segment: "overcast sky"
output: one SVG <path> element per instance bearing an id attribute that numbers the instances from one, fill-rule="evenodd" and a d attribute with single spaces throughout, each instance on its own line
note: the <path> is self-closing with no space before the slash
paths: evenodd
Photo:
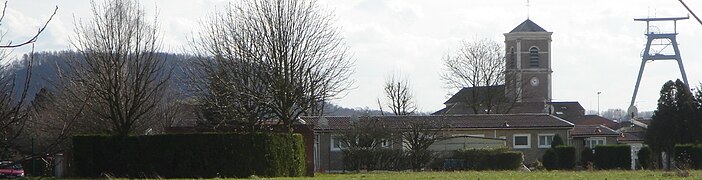
<path id="1" fill-rule="evenodd" d="M 338 19 L 336 25 L 340 26 L 355 61 L 354 88 L 344 97 L 333 102 L 346 107 L 366 107 L 377 109 L 376 99 L 382 96 L 382 83 L 393 74 L 404 76 L 410 81 L 420 109 L 426 112 L 433 112 L 443 107 L 443 103 L 455 90 L 446 88 L 439 76 L 442 69 L 442 56 L 455 50 L 461 40 L 489 39 L 500 42 L 504 41 L 503 33 L 508 32 L 527 18 L 526 0 L 485 0 L 477 1 L 455 0 L 319 0 L 320 5 L 334 11 Z M 552 34 L 553 101 L 578 101 L 588 110 L 597 110 L 597 92 L 600 91 L 600 109 L 617 108 L 627 109 L 631 98 L 645 42 L 645 23 L 634 22 L 633 18 L 654 17 L 687 16 L 688 12 L 677 0 L 586 0 L 574 1 L 552 0 L 530 0 L 529 18 Z M 18 42 L 27 39 L 48 17 L 55 6 L 59 6 L 58 14 L 36 44 L 36 51 L 72 49 L 69 38 L 73 33 L 73 19 L 90 19 L 90 0 L 9 0 L 7 14 L 0 28 L 6 33 L 2 42 Z M 226 5 L 228 1 L 214 0 L 145 0 L 140 2 L 151 16 L 158 12 L 165 51 L 182 53 L 188 37 L 199 28 L 198 21 Z M 697 87 L 702 79 L 702 27 L 691 15 L 689 20 L 678 22 L 678 39 L 689 82 Z M 681 77 L 675 61 L 655 61 L 647 64 L 637 101 L 640 110 L 655 110 L 659 90 L 665 81 Z M 688 6 L 702 15 L 702 1 L 687 0 Z M 28 52 L 28 48 L 14 50 L 15 55 Z"/>

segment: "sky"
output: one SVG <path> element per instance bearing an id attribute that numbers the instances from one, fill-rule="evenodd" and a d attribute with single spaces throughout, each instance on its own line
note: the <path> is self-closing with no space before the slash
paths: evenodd
<path id="1" fill-rule="evenodd" d="M 345 107 L 378 109 L 377 98 L 383 98 L 382 87 L 385 80 L 394 75 L 404 77 L 410 82 L 420 111 L 431 112 L 441 109 L 445 100 L 458 90 L 449 88 L 440 78 L 443 67 L 443 56 L 456 51 L 461 40 L 470 41 L 486 39 L 503 42 L 504 34 L 528 18 L 553 34 L 552 39 L 553 101 L 579 101 L 584 108 L 590 110 L 617 108 L 627 109 L 632 95 L 645 43 L 645 23 L 632 21 L 634 18 L 687 16 L 689 12 L 676 0 L 530 0 L 528 7 L 526 0 L 484 0 L 480 1 L 450 0 L 319 0 L 318 4 L 323 8 L 333 11 L 337 19 L 334 25 L 341 28 L 341 34 L 349 48 L 355 65 L 355 72 L 351 78 L 354 82 L 354 87 L 332 102 Z M 81 20 L 86 21 L 91 18 L 91 5 L 89 0 L 9 0 L 7 12 L 0 29 L 4 34 L 1 43 L 23 41 L 32 36 L 50 15 L 55 6 L 59 7 L 57 14 L 35 45 L 35 51 L 48 51 L 74 49 L 69 42 L 74 33 L 74 23 Z M 199 29 L 201 20 L 224 8 L 228 2 L 221 0 L 141 0 L 141 4 L 150 16 L 158 15 L 164 51 L 182 53 L 187 51 L 187 41 Z M 702 80 L 702 50 L 702 26 L 690 14 L 690 19 L 677 22 L 678 41 L 688 79 L 692 86 L 698 86 Z M 646 64 L 636 103 L 640 111 L 655 110 L 660 88 L 665 81 L 681 78 L 676 61 L 655 61 Z M 702 16 L 702 1 L 687 0 L 688 7 Z M 29 47 L 12 50 L 14 55 L 30 52 Z M 663 32 L 673 28 L 665 24 L 653 24 Z"/>

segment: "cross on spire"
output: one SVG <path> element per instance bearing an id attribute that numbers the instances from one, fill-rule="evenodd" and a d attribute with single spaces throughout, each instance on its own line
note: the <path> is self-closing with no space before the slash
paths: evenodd
<path id="1" fill-rule="evenodd" d="M 527 8 L 527 19 L 529 19 L 530 11 L 530 0 L 527 0 L 526 6 Z"/>

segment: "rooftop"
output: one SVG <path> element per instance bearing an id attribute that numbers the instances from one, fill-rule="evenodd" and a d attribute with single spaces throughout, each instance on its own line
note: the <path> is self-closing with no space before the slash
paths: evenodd
<path id="1" fill-rule="evenodd" d="M 529 19 L 527 19 L 512 30 L 510 33 L 521 32 L 547 32 L 547 31 Z"/>
<path id="2" fill-rule="evenodd" d="M 351 117 L 347 116 L 311 117 L 301 117 L 309 124 L 313 124 L 315 130 L 335 130 L 350 129 L 352 120 L 357 121 L 361 121 L 376 120 L 394 129 L 400 129 L 409 128 L 411 123 L 420 122 L 429 122 L 443 127 L 458 128 L 491 129 L 520 128 L 572 128 L 573 124 L 555 116 L 544 114 L 480 114 L 478 115 L 452 115 L 430 116 L 371 116 Z"/>

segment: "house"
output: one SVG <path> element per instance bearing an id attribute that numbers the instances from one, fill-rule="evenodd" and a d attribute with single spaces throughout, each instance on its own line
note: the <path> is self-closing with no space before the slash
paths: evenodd
<path id="1" fill-rule="evenodd" d="M 569 143 L 575 147 L 577 163 L 578 161 L 579 163 L 582 151 L 586 148 L 594 149 L 596 145 L 617 144 L 617 140 L 619 133 L 603 125 L 575 125 L 569 132 Z"/>
<path id="2" fill-rule="evenodd" d="M 598 115 L 584 115 L 582 116 L 570 119 L 568 120 L 572 123 L 576 125 L 602 125 L 606 127 L 615 130 L 613 129 L 618 129 L 618 123 L 606 118 L 602 117 Z"/>
<path id="3" fill-rule="evenodd" d="M 556 116 L 542 113 L 538 114 L 499 114 L 420 116 L 373 116 L 355 117 L 351 116 L 313 117 L 301 117 L 307 124 L 312 125 L 315 133 L 314 160 L 318 171 L 343 171 L 343 149 L 338 140 L 339 135 L 349 130 L 354 122 L 367 121 L 377 121 L 388 127 L 389 131 L 400 133 L 409 128 L 409 123 L 428 122 L 441 125 L 441 131 L 436 135 L 447 138 L 447 140 L 436 142 L 430 149 L 439 152 L 467 148 L 482 148 L 505 147 L 522 152 L 526 163 L 530 163 L 540 159 L 546 149 L 550 148 L 553 137 L 557 134 L 562 137 L 566 137 L 569 130 L 573 128 L 573 124 Z M 401 139 L 392 139 L 383 145 L 387 148 L 404 148 Z"/>

